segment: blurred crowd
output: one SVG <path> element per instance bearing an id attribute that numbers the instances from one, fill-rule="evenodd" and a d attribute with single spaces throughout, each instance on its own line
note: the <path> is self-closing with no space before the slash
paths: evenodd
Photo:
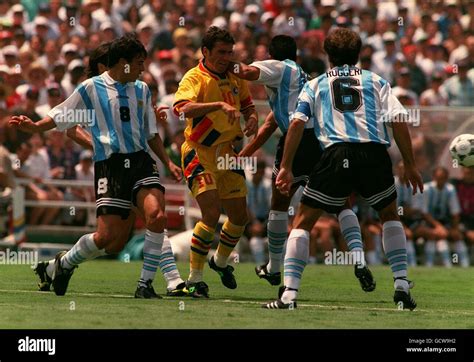
<path id="1" fill-rule="evenodd" d="M 9 153 L 12 159 L 19 161 L 14 171 L 16 175 L 32 179 L 25 197 L 35 200 L 93 200 L 93 192 L 89 189 L 74 190 L 52 186 L 42 186 L 41 181 L 47 179 L 93 180 L 93 164 L 91 154 L 77 146 L 63 133 L 52 131 L 45 134 L 32 136 L 8 127 L 7 122 L 11 115 L 25 115 L 36 121 L 45 116 L 50 109 L 63 101 L 87 75 L 88 55 L 99 45 L 131 31 L 135 31 L 149 53 L 142 78 L 150 87 L 155 105 L 171 106 L 180 78 L 201 59 L 200 42 L 205 30 L 212 25 L 227 27 L 235 38 L 235 58 L 246 63 L 267 59 L 269 41 L 276 34 L 286 34 L 295 37 L 298 45 L 298 61 L 311 78 L 327 71 L 329 64 L 321 46 L 332 27 L 350 27 L 361 35 L 363 42 L 359 66 L 377 73 L 392 83 L 394 94 L 407 106 L 474 106 L 474 0 L 400 0 L 394 1 L 372 0 L 54 0 L 0 0 L 0 160 Z M 160 132 L 170 157 L 179 164 L 183 125 L 172 112 L 168 112 L 168 121 L 160 121 Z M 37 208 L 28 213 L 30 224 L 61 223 L 85 223 L 86 215 L 61 215 L 61 210 L 53 208 Z M 255 100 L 266 100 L 266 94 L 262 86 L 250 85 L 252 95 Z M 333 230 L 334 223 L 330 219 L 318 239 L 329 240 L 329 224 Z M 248 232 L 262 236 L 264 230 L 257 225 Z M 0 189 L 9 183 L 0 174 Z"/>

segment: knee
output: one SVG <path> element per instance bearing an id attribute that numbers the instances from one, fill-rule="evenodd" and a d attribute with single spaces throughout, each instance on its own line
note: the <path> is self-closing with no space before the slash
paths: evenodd
<path id="1" fill-rule="evenodd" d="M 396 210 L 391 208 L 389 209 L 384 209 L 378 212 L 380 220 L 384 223 L 388 221 L 400 221 L 399 216 Z"/>
<path id="2" fill-rule="evenodd" d="M 203 216 L 202 220 L 206 225 L 213 226 L 217 225 L 220 215 L 220 210 L 217 208 L 209 208 L 203 212 Z"/>
<path id="3" fill-rule="evenodd" d="M 146 221 L 146 228 L 154 232 L 163 232 L 166 226 L 167 219 L 166 215 L 163 211 L 159 210 L 155 210 L 155 211 L 151 213 L 145 217 Z"/>

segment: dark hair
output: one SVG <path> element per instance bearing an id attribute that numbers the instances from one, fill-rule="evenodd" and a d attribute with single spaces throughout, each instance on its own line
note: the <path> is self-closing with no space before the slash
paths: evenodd
<path id="1" fill-rule="evenodd" d="M 112 67 L 118 63 L 121 58 L 124 58 L 127 62 L 131 62 L 134 58 L 140 55 L 147 56 L 147 52 L 145 48 L 142 43 L 138 39 L 136 33 L 129 33 L 115 40 L 110 44 L 109 55 L 109 61 L 107 65 L 108 67 Z"/>
<path id="2" fill-rule="evenodd" d="M 102 64 L 106 67 L 110 61 L 108 61 L 111 42 L 103 43 L 91 52 L 89 59 L 87 71 L 87 77 L 90 78 L 99 75 L 99 69 L 98 64 Z"/>
<path id="3" fill-rule="evenodd" d="M 272 38 L 269 47 L 269 53 L 273 59 L 282 61 L 286 59 L 290 59 L 291 60 L 296 61 L 297 55 L 297 47 L 295 39 L 293 37 L 285 35 L 277 35 Z"/>
<path id="4" fill-rule="evenodd" d="M 202 40 L 201 51 L 204 47 L 211 51 L 217 42 L 222 42 L 230 44 L 235 44 L 234 38 L 232 36 L 227 30 L 220 28 L 216 26 L 211 26 L 206 32 Z"/>
<path id="5" fill-rule="evenodd" d="M 447 168 L 440 166 L 438 166 L 434 168 L 432 173 L 433 175 L 433 176 L 439 171 L 443 172 L 445 176 L 449 176 L 449 172 Z"/>
<path id="6" fill-rule="evenodd" d="M 328 56 L 331 63 L 335 66 L 341 66 L 345 64 L 354 65 L 358 62 L 359 54 L 361 49 L 362 43 L 360 36 L 355 32 L 346 28 L 337 28 L 330 32 L 324 42 L 324 49 Z"/>

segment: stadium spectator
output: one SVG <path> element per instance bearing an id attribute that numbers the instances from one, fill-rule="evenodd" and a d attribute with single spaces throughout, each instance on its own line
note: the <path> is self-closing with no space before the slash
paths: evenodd
<path id="1" fill-rule="evenodd" d="M 461 209 L 460 219 L 461 225 L 461 229 L 465 235 L 466 244 L 470 246 L 474 253 L 474 167 L 462 167 L 462 178 L 459 180 L 452 180 L 456 188 Z"/>
<path id="2" fill-rule="evenodd" d="M 448 170 L 442 167 L 436 167 L 433 172 L 433 181 L 425 184 L 423 196 L 419 200 L 420 204 L 419 209 L 422 210 L 425 223 L 416 228 L 415 233 L 418 237 L 424 238 L 425 242 L 425 265 L 430 267 L 434 264 L 435 252 L 437 251 L 441 254 L 442 262 L 445 267 L 452 267 L 451 255 L 448 240 L 454 242 L 454 246 L 457 254 L 457 259 L 461 266 L 465 267 L 469 265 L 469 261 L 467 255 L 467 250 L 459 226 L 461 209 L 455 187 L 448 181 L 449 175 Z"/>
<path id="3" fill-rule="evenodd" d="M 394 65 L 397 60 L 403 61 L 404 59 L 402 55 L 396 51 L 396 43 L 397 35 L 392 32 L 388 32 L 383 34 L 382 38 L 384 46 L 384 49 L 376 52 L 373 56 L 372 61 L 373 65 L 371 71 L 377 74 L 386 79 L 392 84 L 394 80 Z"/>
<path id="4" fill-rule="evenodd" d="M 401 104 L 418 105 L 418 96 L 414 91 L 410 89 L 411 81 L 411 77 L 409 68 L 403 67 L 398 71 L 396 78 L 396 86 L 392 90 L 395 97 L 400 98 L 404 97 L 408 99 L 408 103 L 401 102 L 403 103 Z"/>
<path id="5" fill-rule="evenodd" d="M 248 187 L 247 202 L 249 221 L 246 229 L 246 234 L 249 238 L 249 244 L 254 260 L 259 265 L 266 263 L 265 252 L 265 247 L 266 227 L 268 219 L 268 215 L 270 210 L 271 186 L 271 181 L 264 177 L 266 166 L 265 160 L 259 160 L 256 165 L 256 169 L 254 174 L 252 174 L 251 181 L 247 180 L 247 189 Z"/>
<path id="6" fill-rule="evenodd" d="M 448 104 L 451 106 L 462 106 L 466 107 L 474 105 L 474 77 L 467 77 L 469 62 L 466 58 L 457 63 L 458 73 L 445 81 L 441 86 L 441 90 L 446 96 L 448 100 Z"/>
<path id="7" fill-rule="evenodd" d="M 440 91 L 440 87 L 442 83 L 443 79 L 442 74 L 438 73 L 434 73 L 431 79 L 430 88 L 421 93 L 420 100 L 420 106 L 446 106 L 448 103 L 447 99 L 444 94 Z"/>
<path id="8" fill-rule="evenodd" d="M 44 118 L 51 109 L 62 102 L 63 98 L 61 94 L 61 88 L 59 84 L 55 83 L 49 83 L 47 87 L 46 86 L 48 97 L 48 102 L 35 108 L 36 113 L 41 117 L 39 118 Z"/>

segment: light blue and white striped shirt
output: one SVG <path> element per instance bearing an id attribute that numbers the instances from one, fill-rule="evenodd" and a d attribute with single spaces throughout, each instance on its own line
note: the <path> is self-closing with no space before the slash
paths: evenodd
<path id="1" fill-rule="evenodd" d="M 420 208 L 424 213 L 428 213 L 432 215 L 434 219 L 446 221 L 452 216 L 460 214 L 461 210 L 459 201 L 455 187 L 447 182 L 441 190 L 436 186 L 436 182 L 432 181 L 424 184 L 424 189 L 421 208 Z"/>
<path id="2" fill-rule="evenodd" d="M 363 143 L 372 142 L 390 145 L 390 140 L 387 121 L 399 114 L 407 115 L 407 111 L 392 93 L 390 85 L 387 81 L 374 73 L 354 66 L 343 66 L 334 68 L 307 83 L 304 87 L 299 97 L 296 111 L 294 117 L 306 122 L 314 117 L 314 128 L 316 136 L 324 148 L 340 142 L 355 143 Z"/>
<path id="3" fill-rule="evenodd" d="M 286 133 L 295 111 L 298 99 L 298 96 L 306 83 L 308 79 L 306 73 L 302 70 L 300 66 L 293 61 L 288 59 L 283 61 L 272 59 L 270 60 L 258 61 L 249 65 L 259 68 L 260 74 L 258 79 L 255 83 L 264 85 L 266 90 L 270 106 L 274 114 L 274 117 L 282 133 Z M 305 128 L 312 128 L 313 126 L 311 119 L 305 126 Z"/>
<path id="4" fill-rule="evenodd" d="M 151 93 L 146 83 L 138 80 L 124 84 L 116 81 L 109 76 L 107 71 L 100 75 L 86 80 L 79 85 L 65 101 L 52 109 L 48 114 L 55 122 L 58 129 L 62 131 L 79 124 L 86 126 L 87 131 L 91 134 L 94 150 L 94 160 L 99 161 L 107 159 L 114 153 L 128 154 L 142 150 L 148 151 L 147 141 L 157 133 L 156 119 L 151 100 Z"/>

